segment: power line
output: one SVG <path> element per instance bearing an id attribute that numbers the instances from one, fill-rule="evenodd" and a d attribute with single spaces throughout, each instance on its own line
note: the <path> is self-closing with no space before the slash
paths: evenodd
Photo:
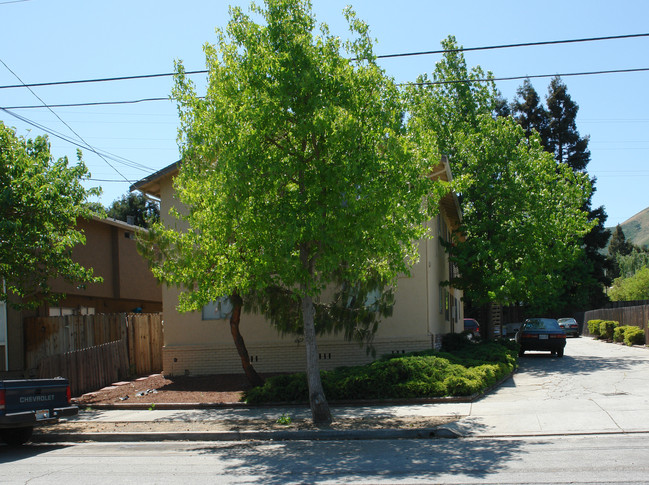
<path id="1" fill-rule="evenodd" d="M 415 82 L 399 83 L 398 86 L 418 86 L 437 85 L 480 82 L 506 81 L 558 77 L 569 77 L 614 74 L 622 74 L 642 72 L 649 72 L 649 67 L 645 68 L 640 68 L 609 70 L 589 71 L 569 73 L 556 73 L 550 74 L 528 75 L 474 79 L 464 79 L 458 80 Z M 133 100 L 108 101 L 61 104 L 55 104 L 46 106 L 38 105 L 24 105 L 3 107 L 3 109 L 35 109 L 47 107 L 58 108 L 78 107 L 108 105 L 124 105 L 148 102 L 167 101 L 173 101 L 175 98 L 168 97 L 156 97 Z M 201 100 L 205 97 L 199 97 Z"/>
<path id="2" fill-rule="evenodd" d="M 504 77 L 499 77 L 475 79 L 449 80 L 445 81 L 435 81 L 417 82 L 401 83 L 399 86 L 413 85 L 418 86 L 452 84 L 478 82 L 505 81 L 531 79 L 555 77 L 565 77 L 584 76 L 608 74 L 633 73 L 638 72 L 645 72 L 649 71 L 649 68 L 634 68 L 632 69 L 606 70 L 578 72 L 574 73 L 561 73 L 534 75 L 528 75 Z"/>
<path id="3" fill-rule="evenodd" d="M 425 51 L 401 54 L 383 55 L 376 57 L 382 59 L 414 56 L 449 53 L 456 52 L 464 52 L 488 50 L 523 47 L 577 43 L 598 41 L 623 39 L 643 37 L 649 37 L 649 33 L 642 33 L 640 34 L 631 34 L 625 35 L 585 38 L 564 40 L 546 41 L 522 43 L 497 45 L 477 47 L 461 48 L 446 50 L 439 50 Z"/>
<path id="4" fill-rule="evenodd" d="M 43 131 L 55 137 L 67 142 L 80 148 L 90 149 L 93 148 L 86 144 L 82 144 L 73 139 L 66 136 L 47 127 L 11 111 L 5 108 L 0 107 L 1 110 L 27 124 Z M 102 155 L 116 162 L 134 169 L 140 170 L 144 172 L 150 172 L 155 170 L 151 168 L 125 158 L 105 152 Z M 100 151 L 95 149 L 94 152 L 101 156 L 97 151 Z"/>
<path id="5" fill-rule="evenodd" d="M 454 52 L 465 52 L 491 50 L 511 48 L 578 43 L 636 38 L 649 37 L 649 33 L 641 33 L 637 34 L 632 34 L 574 39 L 547 41 L 508 44 L 473 47 L 446 50 L 444 49 L 394 54 L 380 55 L 376 56 L 377 59 L 385 59 L 449 53 Z M 122 76 L 76 80 L 22 84 L 0 86 L 0 89 L 4 89 L 28 87 L 39 87 L 88 83 L 111 82 L 115 81 L 170 77 L 175 75 L 175 73 L 159 73 L 140 75 Z M 206 70 L 185 71 L 185 75 L 204 74 L 209 72 Z"/>
<path id="6" fill-rule="evenodd" d="M 57 118 L 82 142 L 88 146 L 88 149 L 95 153 L 98 156 L 120 176 L 125 180 L 128 179 L 114 166 L 101 154 L 93 147 L 87 143 L 79 133 L 78 133 L 55 112 L 51 107 L 46 104 L 44 100 L 35 93 L 32 88 L 26 86 L 29 91 Z M 25 84 L 22 80 L 14 71 L 10 69 L 4 61 L 0 58 L 0 63 L 2 63 L 8 71 L 9 70 L 23 85 Z"/>

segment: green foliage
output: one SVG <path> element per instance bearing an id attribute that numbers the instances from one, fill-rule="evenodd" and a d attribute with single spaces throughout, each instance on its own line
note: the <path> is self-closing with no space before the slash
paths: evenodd
<path id="1" fill-rule="evenodd" d="M 146 198 L 143 194 L 129 193 L 114 201 L 109 208 L 107 212 L 108 217 L 128 223 L 129 216 L 133 218 L 132 224 L 143 227 L 146 227 L 153 222 L 159 221 L 160 216 L 158 204 Z"/>
<path id="2" fill-rule="evenodd" d="M 625 331 L 624 340 L 625 344 L 629 346 L 636 345 L 645 345 L 646 341 L 645 334 L 644 330 L 638 327 L 632 326 Z"/>
<path id="3" fill-rule="evenodd" d="M 339 281 L 362 282 L 373 276 L 391 283 L 417 259 L 417 240 L 427 234 L 422 222 L 430 218 L 446 188 L 426 177 L 440 158 L 423 158 L 403 129 L 402 116 L 407 108 L 396 84 L 375 63 L 367 28 L 350 10 L 346 13 L 356 40 L 344 43 L 323 28 L 320 36 L 313 33 L 315 24 L 309 4 L 295 0 L 270 0 L 253 11 L 265 19 L 266 25 L 257 24 L 239 8 L 232 8 L 232 20 L 225 31 L 217 30 L 217 43 L 204 46 L 210 74 L 205 99 L 198 96 L 182 65 L 178 63 L 174 96 L 178 100 L 181 122 L 180 139 L 183 161 L 175 185 L 180 201 L 189 209 L 181 217 L 190 229 L 182 233 L 164 233 L 170 245 L 178 251 L 167 255 L 153 272 L 170 282 L 184 286 L 180 307 L 190 311 L 235 290 L 242 294 L 275 286 L 296 291 L 298 296 L 317 297 L 328 285 Z"/>
<path id="4" fill-rule="evenodd" d="M 411 104 L 409 130 L 421 141 L 435 133 L 440 151 L 449 155 L 456 178 L 456 190 L 462 194 L 463 221 L 453 244 L 447 248 L 462 277 L 452 283 L 465 290 L 465 295 L 476 306 L 492 303 L 506 304 L 523 300 L 536 307 L 551 308 L 563 286 L 561 271 L 576 262 L 581 254 L 581 239 L 592 227 L 583 208 L 591 192 L 588 177 L 563 164 L 557 164 L 535 136 L 528 139 L 523 129 L 510 117 L 493 117 L 499 101 L 494 82 L 466 82 L 491 77 L 479 68 L 469 70 L 454 38 L 450 37 L 441 44 L 447 52 L 443 60 L 436 65 L 432 80 L 445 83 L 419 85 L 409 89 Z M 418 80 L 425 84 L 429 77 L 423 76 Z"/>
<path id="5" fill-rule="evenodd" d="M 184 208 L 171 211 L 187 230 L 180 232 L 160 224 L 152 226 L 157 246 L 146 254 L 153 254 L 155 276 L 180 287 L 179 310 L 192 311 L 227 294 L 239 293 L 242 297 L 274 287 L 293 292 L 292 304 L 299 307 L 303 320 L 309 382 L 313 402 L 327 404 L 320 390 L 315 338 L 314 305 L 326 289 L 343 281 L 355 288 L 372 279 L 395 285 L 399 275 L 408 274 L 418 257 L 418 240 L 429 234 L 424 223 L 434 215 L 448 187 L 429 178 L 440 157 L 431 145 L 422 153 L 402 122 L 408 107 L 398 86 L 377 64 L 368 27 L 348 8 L 345 13 L 353 39 L 344 43 L 323 25 L 319 30 L 309 2 L 297 0 L 266 0 L 263 6 L 251 6 L 251 16 L 234 6 L 226 30 L 218 29 L 216 43 L 203 46 L 209 71 L 205 96 L 200 96 L 179 61 L 172 95 L 178 102 L 182 162 L 173 186 Z M 324 408 L 317 420 L 331 420 Z"/>
<path id="6" fill-rule="evenodd" d="M 638 327 L 634 326 L 626 326 L 619 326 L 615 328 L 613 338 L 614 342 L 624 342 L 627 346 L 638 345 L 645 345 L 645 334 L 644 330 Z"/>
<path id="7" fill-rule="evenodd" d="M 599 338 L 609 340 L 613 340 L 614 336 L 614 330 L 619 326 L 619 322 L 613 321 L 601 321 L 599 328 Z"/>
<path id="8" fill-rule="evenodd" d="M 98 189 L 85 190 L 81 182 L 89 176 L 78 151 L 78 164 L 70 165 L 66 157 L 53 161 L 47 137 L 38 137 L 33 140 L 16 136 L 15 131 L 0 122 L 0 279 L 6 280 L 6 292 L 0 287 L 0 301 L 8 301 L 16 307 L 38 306 L 40 300 L 54 301 L 58 296 L 51 293 L 49 283 L 54 278 L 61 277 L 68 282 L 78 285 L 102 281 L 93 276 L 92 268 L 85 268 L 71 259 L 71 250 L 76 244 L 85 244 L 85 236 L 76 227 L 78 218 L 92 218 L 93 212 L 87 203 L 87 197 L 100 194 Z M 19 303 L 14 297 L 24 299 Z"/>
<path id="9" fill-rule="evenodd" d="M 278 424 L 285 425 L 290 425 L 292 422 L 292 417 L 286 414 L 282 414 L 276 421 Z"/>
<path id="10" fill-rule="evenodd" d="M 494 342 L 478 343 L 467 341 L 462 348 L 454 352 L 423 351 L 396 357 L 388 356 L 364 366 L 338 368 L 333 371 L 322 372 L 322 380 L 326 393 L 330 399 L 347 400 L 438 397 L 470 395 L 484 390 L 514 370 L 517 364 L 515 343 L 504 344 Z M 305 374 L 280 375 L 267 380 L 263 387 L 252 389 L 246 392 L 245 401 L 252 404 L 268 402 L 306 401 L 308 397 Z"/>
<path id="11" fill-rule="evenodd" d="M 630 254 L 633 249 L 633 244 L 627 241 L 624 233 L 619 223 L 616 228 L 611 237 L 609 245 L 608 250 L 609 255 L 614 256 L 619 255 L 624 256 Z"/>
<path id="12" fill-rule="evenodd" d="M 622 342 L 624 341 L 624 337 L 627 329 L 631 327 L 628 326 L 619 326 L 614 329 L 613 336 L 613 341 L 616 342 Z"/>
<path id="13" fill-rule="evenodd" d="M 587 323 L 590 335 L 597 337 L 601 336 L 600 335 L 600 324 L 604 321 L 602 320 L 597 319 L 593 320 L 589 320 Z"/>
<path id="14" fill-rule="evenodd" d="M 524 129 L 529 138 L 538 136 L 544 149 L 553 155 L 557 164 L 568 166 L 578 174 L 583 175 L 590 160 L 590 153 L 588 149 L 589 138 L 580 136 L 576 126 L 577 104 L 571 99 L 564 82 L 556 76 L 549 85 L 547 98 L 547 109 L 542 106 L 538 95 L 528 79 L 517 92 L 518 97 L 512 104 L 513 116 Z M 578 310 L 600 307 L 608 301 L 604 289 L 610 285 L 613 268 L 610 259 L 601 254 L 610 237 L 610 231 L 604 227 L 607 216 L 603 207 L 593 209 L 590 204 L 594 191 L 595 179 L 590 180 L 593 189 L 582 207 L 588 214 L 588 220 L 592 225 L 590 231 L 584 235 L 580 245 L 583 249 L 577 257 L 566 265 L 558 276 L 563 283 L 553 305 L 555 312 L 568 314 Z"/>
<path id="15" fill-rule="evenodd" d="M 627 278 L 622 278 L 622 277 L 615 279 L 613 286 L 608 293 L 612 301 L 632 301 L 649 299 L 649 267 L 644 267 L 631 277 Z"/>
<path id="16" fill-rule="evenodd" d="M 464 331 L 460 333 L 448 333 L 442 336 L 442 343 L 441 347 L 444 352 L 451 352 L 459 350 L 465 348 L 468 344 L 470 340 L 469 335 L 470 337 L 471 331 Z"/>

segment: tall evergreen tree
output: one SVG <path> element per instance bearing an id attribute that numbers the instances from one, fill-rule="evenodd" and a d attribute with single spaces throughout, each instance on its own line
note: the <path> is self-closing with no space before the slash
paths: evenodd
<path id="1" fill-rule="evenodd" d="M 576 172 L 585 172 L 590 159 L 590 152 L 588 148 L 589 137 L 581 137 L 576 126 L 576 118 L 579 108 L 568 93 L 567 87 L 560 77 L 554 77 L 549 86 L 545 109 L 540 103 L 538 95 L 528 79 L 517 91 L 518 98 L 512 103 L 512 114 L 530 137 L 535 130 L 539 135 L 541 142 L 547 151 L 553 154 L 557 164 L 566 164 Z M 603 288 L 611 284 L 610 272 L 612 268 L 609 260 L 601 251 L 606 245 L 611 234 L 604 226 L 607 216 L 603 207 L 592 209 L 592 195 L 595 190 L 596 178 L 591 178 L 593 190 L 584 207 L 589 214 L 589 221 L 597 221 L 597 225 L 583 238 L 584 251 L 579 261 L 566 271 L 564 275 L 565 285 L 561 308 L 564 313 L 602 305 L 607 299 Z"/>
<path id="2" fill-rule="evenodd" d="M 542 144 L 547 147 L 548 127 L 548 114 L 541 103 L 540 98 L 530 81 L 526 79 L 523 85 L 518 88 L 517 95 L 519 99 L 515 99 L 512 105 L 511 110 L 516 120 L 523 128 L 528 138 L 531 136 L 534 129 L 540 135 Z"/>
<path id="3" fill-rule="evenodd" d="M 627 241 L 624 233 L 619 223 L 616 227 L 615 231 L 612 235 L 610 241 L 608 252 L 609 256 L 614 256 L 618 254 L 625 255 L 630 254 L 633 249 L 633 245 Z"/>

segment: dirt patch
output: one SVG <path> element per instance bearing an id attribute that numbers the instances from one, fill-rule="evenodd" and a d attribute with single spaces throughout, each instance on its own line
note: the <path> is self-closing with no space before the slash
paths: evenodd
<path id="1" fill-rule="evenodd" d="M 73 399 L 84 413 L 92 413 L 93 405 L 126 405 L 135 403 L 155 409 L 156 404 L 169 403 L 195 405 L 222 404 L 237 403 L 241 401 L 244 391 L 250 388 L 244 375 L 181 376 L 165 377 L 159 373 L 132 381 L 119 383 Z M 196 420 L 177 418 L 173 420 L 122 422 L 105 422 L 86 420 L 82 422 L 73 421 L 62 421 L 57 426 L 40 428 L 37 432 L 45 434 L 52 432 L 80 432 L 85 433 L 112 432 L 190 432 L 213 431 L 278 430 L 308 430 L 317 429 L 309 419 L 294 419 L 289 416 L 282 417 L 279 408 L 276 418 L 264 420 L 258 419 L 240 419 Z M 367 417 L 336 419 L 334 415 L 334 422 L 325 429 L 338 430 L 361 429 L 389 429 L 432 428 L 458 420 L 456 416 L 410 417 Z"/>
<path id="2" fill-rule="evenodd" d="M 81 407 L 98 404 L 133 404 L 179 403 L 192 404 L 198 403 L 205 404 L 227 404 L 241 402 L 244 391 L 250 388 L 244 375 L 181 376 L 166 377 L 160 374 L 155 374 L 150 376 L 137 379 L 133 381 L 117 383 L 97 391 L 85 394 L 72 400 Z"/>

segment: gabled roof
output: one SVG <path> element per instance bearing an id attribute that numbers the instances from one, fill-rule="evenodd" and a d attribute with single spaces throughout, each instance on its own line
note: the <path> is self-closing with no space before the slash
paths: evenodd
<path id="1" fill-rule="evenodd" d="M 170 165 L 129 186 L 131 192 L 136 190 L 160 198 L 160 181 L 165 178 L 173 176 L 179 171 L 180 161 L 177 161 Z"/>

